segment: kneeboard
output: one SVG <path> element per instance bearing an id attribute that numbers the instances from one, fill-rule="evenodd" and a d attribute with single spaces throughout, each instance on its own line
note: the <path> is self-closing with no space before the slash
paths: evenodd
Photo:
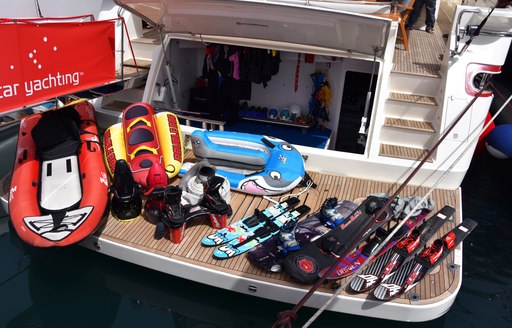
<path id="1" fill-rule="evenodd" d="M 338 226 L 313 242 L 308 244 L 296 252 L 289 254 L 283 262 L 284 269 L 297 281 L 301 283 L 310 284 L 316 282 L 319 278 L 318 274 L 323 269 L 332 265 L 339 256 L 346 257 L 357 245 L 383 224 L 392 218 L 392 210 L 388 207 L 379 217 L 375 217 L 385 205 L 386 199 L 381 198 L 374 196 L 369 196 L 351 215 Z"/>
<path id="2" fill-rule="evenodd" d="M 250 262 L 270 272 L 278 272 L 282 271 L 282 263 L 288 254 L 289 253 L 279 249 L 278 245 L 277 236 L 274 236 L 248 252 L 247 257 Z M 296 240 L 301 247 L 307 245 L 310 241 L 323 235 L 332 229 L 323 222 L 321 212 L 319 211 L 298 223 L 294 231 Z M 359 206 L 352 202 L 346 200 L 341 202 L 337 202 L 335 209 L 342 217 L 346 218 Z"/>

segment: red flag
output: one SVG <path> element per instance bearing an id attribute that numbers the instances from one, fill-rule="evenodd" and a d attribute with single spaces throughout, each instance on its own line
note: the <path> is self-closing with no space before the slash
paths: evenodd
<path id="1" fill-rule="evenodd" d="M 67 94 L 97 86 L 115 80 L 115 30 L 114 21 L 94 21 L 92 22 L 62 22 L 52 23 L 34 22 L 6 23 L 0 24 L 0 41 L 3 45 L 0 54 L 0 112 L 4 112 L 61 95 Z"/>

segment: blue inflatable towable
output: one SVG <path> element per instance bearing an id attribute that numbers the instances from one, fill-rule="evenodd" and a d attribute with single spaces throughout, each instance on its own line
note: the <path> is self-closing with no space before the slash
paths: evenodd
<path id="1" fill-rule="evenodd" d="M 496 126 L 487 136 L 486 139 L 486 143 L 487 149 L 491 155 L 497 158 L 501 159 L 505 159 L 512 158 L 512 124 L 504 124 Z"/>
<path id="2" fill-rule="evenodd" d="M 256 195 L 275 195 L 284 193 L 294 188 L 299 184 L 306 174 L 304 162 L 300 153 L 288 142 L 273 137 L 253 134 L 223 131 L 212 131 L 196 130 L 191 135 L 191 142 L 194 154 L 200 160 L 206 160 L 216 167 L 218 175 L 223 176 L 228 179 L 232 189 Z M 179 175 L 184 175 L 195 163 L 184 163 Z"/>

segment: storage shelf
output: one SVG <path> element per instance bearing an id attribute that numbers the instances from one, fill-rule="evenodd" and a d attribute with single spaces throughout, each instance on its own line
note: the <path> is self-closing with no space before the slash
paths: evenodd
<path id="1" fill-rule="evenodd" d="M 288 121 L 281 120 L 261 119 L 246 117 L 242 117 L 243 120 L 247 120 L 252 121 L 266 123 L 281 125 L 289 126 L 307 129 L 314 127 L 316 122 L 312 122 L 308 124 L 304 124 L 296 123 Z"/>

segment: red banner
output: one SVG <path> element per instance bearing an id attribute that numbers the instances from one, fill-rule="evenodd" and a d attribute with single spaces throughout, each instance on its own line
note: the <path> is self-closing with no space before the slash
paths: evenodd
<path id="1" fill-rule="evenodd" d="M 75 23 L 68 22 L 48 23 L 8 23 L 0 24 L 0 40 L 2 47 L 0 54 L 0 112 L 4 112 L 59 96 L 94 87 L 115 80 L 115 27 L 113 21 L 94 21 Z"/>

